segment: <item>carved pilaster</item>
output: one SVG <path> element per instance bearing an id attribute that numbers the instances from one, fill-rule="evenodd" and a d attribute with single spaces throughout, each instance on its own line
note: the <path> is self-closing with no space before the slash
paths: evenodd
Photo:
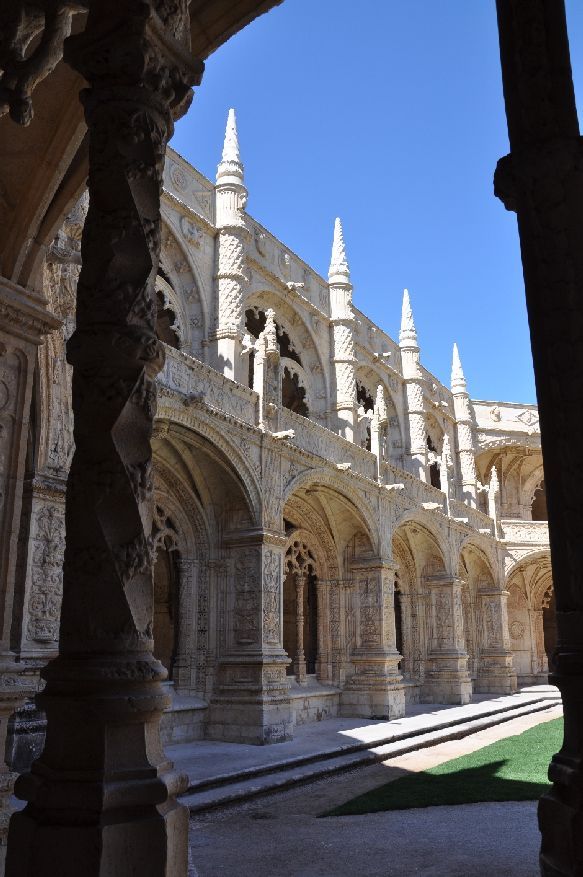
<path id="1" fill-rule="evenodd" d="M 514 693 L 517 689 L 517 678 L 513 665 L 508 624 L 507 604 L 508 592 L 489 585 L 479 585 L 478 592 L 479 619 L 480 625 L 480 654 L 477 680 L 474 689 L 479 692 L 490 692 L 503 694 Z"/>
<path id="2" fill-rule="evenodd" d="M 471 699 L 472 685 L 468 670 L 468 656 L 465 644 L 461 581 L 455 577 L 445 574 L 425 576 L 425 582 L 430 592 L 430 639 L 426 673 L 423 690 L 424 696 L 438 703 L 468 703 Z"/>
<path id="3" fill-rule="evenodd" d="M 283 602 L 282 598 L 284 537 L 258 530 L 230 533 L 225 537 L 228 548 L 226 594 L 227 602 L 225 623 L 227 630 L 227 640 L 219 660 L 217 684 L 211 702 L 207 737 L 249 743 L 275 743 L 290 739 L 292 734 L 292 716 L 286 670 L 289 660 L 282 645 Z"/>
<path id="4" fill-rule="evenodd" d="M 358 602 L 357 609 L 356 647 L 351 655 L 356 671 L 346 685 L 341 695 L 341 715 L 353 715 L 374 718 L 396 718 L 404 715 L 405 707 L 404 685 L 398 666 L 401 656 L 397 651 L 394 611 L 394 565 L 372 562 L 366 566 L 354 568 L 355 583 Z"/>
<path id="5" fill-rule="evenodd" d="M 154 289 L 160 246 L 160 198 L 166 142 L 172 131 L 172 113 L 180 114 L 189 98 L 191 83 L 200 81 L 202 64 L 192 59 L 188 49 L 189 21 L 185 3 L 104 0 L 91 6 L 84 31 L 66 40 L 64 57 L 90 84 L 82 95 L 89 135 L 89 208 L 82 238 L 82 268 L 77 288 L 76 328 L 66 348 L 73 370 L 73 402 L 76 446 L 67 487 L 66 536 L 59 655 L 42 673 L 48 684 L 38 699 L 48 718 L 46 747 L 29 774 L 20 778 L 15 792 L 30 803 L 11 821 L 6 872 L 13 877 L 71 874 L 81 860 L 87 874 L 137 869 L 146 877 L 187 875 L 187 812 L 174 799 L 185 783 L 163 756 L 159 739 L 160 715 L 169 702 L 162 683 L 166 671 L 152 656 L 152 527 L 153 493 L 150 438 L 156 405 L 155 376 L 163 362 L 163 350 L 156 338 Z"/>

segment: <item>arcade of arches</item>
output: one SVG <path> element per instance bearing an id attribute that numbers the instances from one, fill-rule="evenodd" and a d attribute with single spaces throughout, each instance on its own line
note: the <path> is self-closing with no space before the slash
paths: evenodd
<path id="1" fill-rule="evenodd" d="M 157 332 L 166 349 L 153 440 L 156 505 L 152 535 L 154 564 L 154 653 L 166 669 L 178 705 L 163 718 L 166 740 L 211 738 L 273 743 L 293 736 L 293 725 L 335 715 L 398 716 L 413 702 L 465 703 L 474 692 L 511 692 L 518 684 L 545 679 L 552 640 L 549 609 L 552 598 L 542 461 L 536 407 L 471 401 L 455 348 L 451 388 L 419 378 L 419 348 L 409 297 L 405 295 L 398 345 L 353 308 L 345 244 L 339 222 L 335 229 L 329 282 L 323 280 L 237 206 L 237 223 L 244 217 L 247 238 L 229 224 L 215 241 L 209 227 L 211 199 L 219 212 L 226 194 L 219 175 L 215 186 L 170 150 L 164 178 L 162 253 L 156 282 Z M 50 306 L 63 322 L 39 351 L 26 490 L 15 592 L 14 645 L 27 660 L 40 665 L 57 645 L 64 486 L 73 448 L 70 409 L 70 372 L 64 358 L 65 342 L 75 328 L 72 305 L 79 269 L 79 245 L 88 202 L 83 195 L 60 229 L 48 253 L 42 280 Z M 243 261 L 246 271 L 225 292 L 220 276 L 211 282 L 214 248 L 224 243 L 229 277 Z M 225 142 L 231 176 L 244 191 L 234 117 L 230 115 Z M 51 568 L 55 588 L 38 587 L 39 571 Z M 240 332 L 229 335 L 234 312 L 239 314 Z M 378 353 L 391 350 L 397 371 Z"/>

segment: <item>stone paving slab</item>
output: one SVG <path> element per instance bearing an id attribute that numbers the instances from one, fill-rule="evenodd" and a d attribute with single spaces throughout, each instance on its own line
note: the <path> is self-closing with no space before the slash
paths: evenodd
<path id="1" fill-rule="evenodd" d="M 538 874 L 538 852 L 540 840 L 536 818 L 536 802 L 512 802 L 447 806 L 355 816 L 320 819 L 295 813 L 279 815 L 272 818 L 251 813 L 214 821 L 193 821 L 191 832 L 191 877 L 408 877 L 415 874 L 424 877 L 534 877 Z"/>

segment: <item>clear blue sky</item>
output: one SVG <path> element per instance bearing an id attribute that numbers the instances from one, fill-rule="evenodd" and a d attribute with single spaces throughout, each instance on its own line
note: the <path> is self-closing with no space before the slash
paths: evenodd
<path id="1" fill-rule="evenodd" d="M 334 217 L 342 217 L 354 289 L 354 303 L 393 337 L 397 339 L 403 287 L 410 290 L 424 365 L 449 385 L 452 342 L 457 340 L 471 394 L 476 398 L 531 402 L 535 399 L 516 220 L 493 196 L 492 176 L 498 158 L 508 151 L 500 72 L 494 0 L 359 0 L 357 16 L 349 0 L 285 0 L 282 6 L 259 18 L 208 59 L 202 84 L 186 117 L 179 122 L 171 145 L 213 181 L 220 155 L 228 107 L 235 107 L 249 196 L 248 211 L 319 272 L 327 277 Z M 578 0 L 566 0 L 577 98 L 583 96 L 583 4 Z"/>

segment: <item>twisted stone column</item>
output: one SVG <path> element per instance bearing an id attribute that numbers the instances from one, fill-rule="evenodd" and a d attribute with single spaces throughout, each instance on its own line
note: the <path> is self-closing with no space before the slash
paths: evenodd
<path id="1" fill-rule="evenodd" d="M 173 797 L 185 786 L 160 749 L 159 722 L 168 699 L 162 684 L 167 672 L 152 655 L 153 584 L 151 539 L 153 492 L 150 438 L 156 405 L 155 377 L 163 362 L 162 346 L 156 339 L 154 285 L 160 249 L 160 194 L 166 143 L 172 131 L 172 112 L 178 113 L 190 96 L 189 84 L 200 81 L 203 66 L 188 54 L 189 23 L 186 3 L 105 0 L 91 5 L 85 31 L 66 40 L 64 57 L 91 85 L 82 94 L 89 134 L 89 208 L 82 239 L 82 269 L 78 285 L 76 329 L 68 344 L 68 360 L 73 366 L 73 401 L 76 449 L 67 486 L 66 537 L 59 657 L 42 672 L 47 686 L 37 700 L 49 719 L 45 749 L 29 773 L 17 781 L 16 794 L 29 803 L 23 812 L 14 816 L 10 826 L 7 875 L 77 877 L 81 870 L 89 877 L 138 874 L 142 877 L 185 877 L 187 869 L 187 812 Z"/>
<path id="2" fill-rule="evenodd" d="M 511 153 L 499 161 L 495 177 L 495 191 L 507 208 L 517 212 L 540 420 L 548 510 L 548 520 L 557 612 L 558 641 L 550 679 L 561 689 L 565 718 L 565 738 L 560 752 L 553 757 L 549 771 L 553 788 L 540 799 L 539 822 L 542 834 L 541 865 L 542 875 L 583 875 L 583 590 L 581 574 L 583 567 L 583 472 L 577 440 L 583 426 L 583 304 L 583 153 L 573 89 L 564 4 L 561 0 L 497 0 L 503 83 Z"/>

